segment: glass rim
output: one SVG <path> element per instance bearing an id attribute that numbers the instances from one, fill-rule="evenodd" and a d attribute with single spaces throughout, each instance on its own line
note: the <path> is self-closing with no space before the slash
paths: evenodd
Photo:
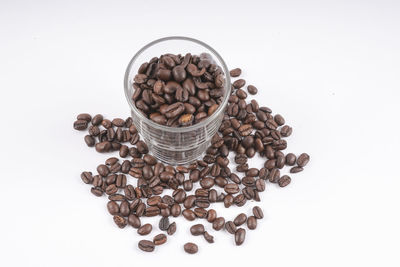
<path id="1" fill-rule="evenodd" d="M 216 50 L 215 50 L 210 46 L 203 42 L 193 38 L 181 36 L 170 36 L 155 40 L 149 43 L 143 47 L 133 56 L 128 65 L 125 72 L 124 81 L 124 88 L 125 96 L 132 111 L 143 121 L 155 128 L 166 131 L 179 133 L 182 132 L 186 132 L 198 129 L 206 126 L 215 119 L 216 119 L 221 112 L 225 108 L 228 101 L 230 95 L 231 85 L 229 71 L 227 66 L 225 62 Z M 192 42 L 200 45 L 204 47 L 210 51 L 218 60 L 221 64 L 225 75 L 225 93 L 224 98 L 218 108 L 213 114 L 202 121 L 193 125 L 184 127 L 173 127 L 159 124 L 151 120 L 142 114 L 136 107 L 134 103 L 129 95 L 129 89 L 131 85 L 131 81 L 129 81 L 129 75 L 133 65 L 138 57 L 146 50 L 151 47 L 159 43 L 173 40 L 180 40 Z"/>

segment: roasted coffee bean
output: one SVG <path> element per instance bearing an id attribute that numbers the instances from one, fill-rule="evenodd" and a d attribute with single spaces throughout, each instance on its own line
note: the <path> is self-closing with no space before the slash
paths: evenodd
<path id="1" fill-rule="evenodd" d="M 242 72 L 240 68 L 236 68 L 231 70 L 230 71 L 230 76 L 233 77 L 237 77 L 241 75 L 241 71 Z"/>
<path id="2" fill-rule="evenodd" d="M 240 135 L 243 136 L 247 136 L 251 134 L 252 130 L 252 126 L 249 124 L 245 124 L 241 126 L 240 126 L 238 130 Z"/>
<path id="3" fill-rule="evenodd" d="M 201 187 L 205 189 L 208 189 L 214 186 L 214 179 L 207 177 L 206 177 L 202 179 L 201 178 L 200 183 Z"/>
<path id="4" fill-rule="evenodd" d="M 96 196 L 99 197 L 103 195 L 103 189 L 102 191 L 101 187 L 92 187 L 91 189 L 91 193 Z"/>
<path id="5" fill-rule="evenodd" d="M 121 216 L 117 215 L 114 215 L 113 219 L 116 225 L 120 228 L 125 228 L 125 227 L 127 224 L 127 222 L 125 218 Z"/>
<path id="6" fill-rule="evenodd" d="M 255 189 L 259 192 L 261 192 L 265 191 L 265 181 L 262 179 L 257 179 L 255 183 Z"/>
<path id="7" fill-rule="evenodd" d="M 196 208 L 195 207 L 194 212 L 197 218 L 206 218 L 207 214 L 207 210 L 206 210 L 203 208 Z"/>
<path id="8" fill-rule="evenodd" d="M 101 123 L 101 124 L 104 128 L 108 129 L 112 127 L 112 123 L 111 121 L 107 119 L 103 119 Z"/>
<path id="9" fill-rule="evenodd" d="M 176 231 L 176 223 L 174 222 L 170 224 L 167 230 L 167 234 L 169 235 L 173 235 Z"/>
<path id="10" fill-rule="evenodd" d="M 90 135 L 86 135 L 84 138 L 84 140 L 88 147 L 93 147 L 95 144 L 95 139 Z"/>
<path id="11" fill-rule="evenodd" d="M 149 234 L 152 230 L 152 225 L 148 223 L 146 224 L 145 224 L 138 228 L 137 233 L 140 235 L 145 235 Z"/>
<path id="12" fill-rule="evenodd" d="M 112 147 L 110 142 L 106 141 L 105 141 L 103 142 L 102 142 L 95 144 L 96 151 L 101 153 L 105 152 L 109 152 L 110 151 Z"/>
<path id="13" fill-rule="evenodd" d="M 246 176 L 248 176 L 255 177 L 259 175 L 259 170 L 256 168 L 251 168 L 246 171 Z"/>
<path id="14" fill-rule="evenodd" d="M 217 218 L 213 221 L 213 222 L 212 226 L 214 230 L 218 231 L 222 229 L 224 227 L 225 223 L 225 219 L 223 217 L 219 217 Z"/>
<path id="15" fill-rule="evenodd" d="M 193 221 L 196 217 L 195 213 L 190 209 L 187 209 L 183 210 L 182 214 L 184 217 L 186 219 L 190 221 Z"/>
<path id="16" fill-rule="evenodd" d="M 165 243 L 166 243 L 167 239 L 167 236 L 164 234 L 159 234 L 155 236 L 154 235 L 153 241 L 154 245 L 159 246 L 157 245 L 161 245 Z"/>
<path id="17" fill-rule="evenodd" d="M 292 167 L 290 170 L 290 173 L 297 173 L 303 171 L 303 168 L 302 167 L 294 166 L 296 167 Z"/>
<path id="18" fill-rule="evenodd" d="M 138 246 L 142 251 L 149 252 L 153 252 L 155 248 L 155 244 L 152 242 L 148 240 L 141 240 L 140 242 L 139 240 Z"/>
<path id="19" fill-rule="evenodd" d="M 230 183 L 224 186 L 224 191 L 229 194 L 235 194 L 239 192 L 240 190 L 238 185 L 234 183 Z"/>
<path id="20" fill-rule="evenodd" d="M 173 204 L 171 208 L 171 215 L 174 217 L 176 217 L 180 215 L 181 213 L 181 206 L 178 204 Z"/>
<path id="21" fill-rule="evenodd" d="M 237 230 L 236 225 L 231 221 L 229 221 L 225 223 L 225 228 L 227 231 L 228 232 L 231 234 L 235 234 L 236 230 Z"/>
<path id="22" fill-rule="evenodd" d="M 93 177 L 91 172 L 82 172 L 81 174 L 81 178 L 84 183 L 87 184 L 91 184 L 93 181 Z"/>
<path id="23" fill-rule="evenodd" d="M 301 153 L 297 159 L 297 164 L 298 166 L 304 168 L 302 167 L 306 166 L 310 159 L 310 156 L 306 153 L 302 153 L 302 155 Z"/>
<path id="24" fill-rule="evenodd" d="M 194 254 L 198 252 L 198 246 L 194 243 L 189 242 L 185 244 L 184 245 L 184 251 L 190 254 Z"/>
<path id="25" fill-rule="evenodd" d="M 160 230 L 164 231 L 168 230 L 169 224 L 170 226 L 169 222 L 169 218 L 167 217 L 162 217 L 160 221 L 159 222 L 159 226 Z"/>
<path id="26" fill-rule="evenodd" d="M 193 207 L 195 203 L 196 197 L 193 195 L 189 195 L 191 196 L 187 196 L 183 203 L 184 207 L 187 209 L 189 209 Z"/>
<path id="27" fill-rule="evenodd" d="M 285 157 L 283 156 L 278 156 L 276 159 L 276 166 L 278 169 L 282 169 L 284 167 L 285 163 Z"/>
<path id="28" fill-rule="evenodd" d="M 134 214 L 130 214 L 128 217 L 128 224 L 135 228 L 139 228 L 141 226 L 141 222 L 139 218 L 140 217 L 138 217 Z"/>
<path id="29" fill-rule="evenodd" d="M 206 231 L 205 231 L 203 235 L 205 239 L 208 243 L 214 243 L 214 237 Z"/>
<path id="30" fill-rule="evenodd" d="M 88 126 L 88 121 L 84 120 L 79 120 L 79 119 L 75 121 L 73 125 L 74 129 L 77 130 L 85 130 Z"/>
<path id="31" fill-rule="evenodd" d="M 191 225 L 190 231 L 192 235 L 196 236 L 204 234 L 205 230 L 204 225 L 200 224 L 196 224 L 192 226 Z"/>
<path id="32" fill-rule="evenodd" d="M 247 82 L 243 79 L 239 79 L 234 82 L 232 84 L 235 89 L 237 89 L 242 88 L 245 84 Z"/>
<path id="33" fill-rule="evenodd" d="M 262 209 L 258 206 L 254 206 L 252 210 L 253 212 L 254 217 L 258 219 L 260 219 L 264 218 L 264 215 Z"/>
<path id="34" fill-rule="evenodd" d="M 288 153 L 285 158 L 285 161 L 286 165 L 291 166 L 292 166 L 296 163 L 297 157 L 296 158 L 295 154 L 291 153 Z"/>
<path id="35" fill-rule="evenodd" d="M 257 221 L 255 216 L 249 216 L 247 220 L 247 225 L 248 229 L 252 230 L 256 229 L 257 225 Z"/>
<path id="36" fill-rule="evenodd" d="M 278 184 L 281 187 L 285 187 L 290 184 L 291 180 L 291 178 L 287 175 L 283 175 L 280 179 L 279 177 Z"/>
<path id="37" fill-rule="evenodd" d="M 142 141 L 138 141 L 136 144 L 136 146 L 139 152 L 143 154 L 147 154 L 149 151 L 147 146 L 146 143 L 145 143 Z"/>
<path id="38" fill-rule="evenodd" d="M 247 89 L 250 94 L 253 95 L 257 94 L 258 90 L 254 85 L 248 85 Z"/>
<path id="39" fill-rule="evenodd" d="M 242 213 L 241 213 L 233 220 L 235 221 L 233 221 L 236 226 L 239 226 L 245 223 L 247 219 L 247 218 L 246 214 Z"/>
<path id="40" fill-rule="evenodd" d="M 287 125 L 283 126 L 280 130 L 281 136 L 285 137 L 289 137 L 292 133 L 292 128 L 290 126 Z"/>
<path id="41" fill-rule="evenodd" d="M 246 233 L 245 229 L 241 228 L 239 228 L 235 233 L 235 243 L 237 246 L 242 245 L 245 239 Z"/>
<path id="42" fill-rule="evenodd" d="M 274 119 L 277 124 L 277 125 L 281 126 L 285 124 L 285 120 L 280 114 L 276 114 L 274 117 Z"/>
<path id="43" fill-rule="evenodd" d="M 109 201 L 107 204 L 107 208 L 110 214 L 113 215 L 117 215 L 119 212 L 119 205 L 114 201 Z"/>
<path id="44" fill-rule="evenodd" d="M 217 217 L 217 214 L 215 210 L 213 209 L 209 209 L 207 212 L 207 221 L 211 223 L 214 222 Z"/>

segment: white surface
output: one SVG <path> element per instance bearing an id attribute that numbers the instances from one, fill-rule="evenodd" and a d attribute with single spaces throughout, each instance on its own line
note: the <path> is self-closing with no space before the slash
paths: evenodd
<path id="1" fill-rule="evenodd" d="M 214 264 L 286 266 L 399 266 L 400 219 L 398 210 L 400 181 L 398 171 L 399 136 L 400 4 L 396 1 L 203 1 L 124 1 L 2 1 L 0 5 L 0 75 L 2 127 L 0 206 L 2 215 L 0 222 L 0 246 L 2 266 L 134 266 L 163 264 L 181 266 L 204 266 L 210 257 Z M 179 232 L 153 254 L 143 253 L 136 248 L 140 238 L 132 228 L 118 229 L 106 211 L 106 198 L 95 198 L 81 181 L 79 175 L 82 170 L 94 170 L 106 157 L 85 146 L 82 134 L 71 129 L 74 118 L 79 112 L 104 113 L 108 118 L 130 115 L 123 93 L 123 73 L 132 55 L 145 44 L 157 38 L 170 35 L 185 35 L 197 38 L 211 45 L 223 56 L 230 68 L 241 67 L 247 80 L 259 88 L 258 101 L 284 116 L 295 131 L 289 140 L 288 151 L 299 153 L 305 151 L 313 158 L 304 172 L 293 176 L 292 184 L 283 190 L 269 184 L 260 204 L 265 210 L 266 218 L 260 222 L 256 231 L 248 231 L 245 245 L 234 247 L 232 237 L 222 232 L 215 233 L 216 243 L 209 245 L 200 237 L 193 237 L 188 234 L 189 223 L 177 218 Z M 194 241 L 200 245 L 199 254 L 192 256 L 184 254 L 182 246 L 185 241 Z M 229 219 L 238 209 L 225 212 Z M 244 209 L 250 212 L 251 204 Z"/>

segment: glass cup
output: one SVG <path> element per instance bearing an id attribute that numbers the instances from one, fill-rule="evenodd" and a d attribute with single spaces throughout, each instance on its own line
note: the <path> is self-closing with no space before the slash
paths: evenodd
<path id="1" fill-rule="evenodd" d="M 224 61 L 218 53 L 210 46 L 198 40 L 191 38 L 174 36 L 158 39 L 148 44 L 138 51 L 131 60 L 126 70 L 124 81 L 124 85 L 125 95 L 131 109 L 131 113 L 133 122 L 142 138 L 148 146 L 151 154 L 164 163 L 172 165 L 182 165 L 189 164 L 197 160 L 209 145 L 211 139 L 217 132 L 222 122 L 225 110 L 230 94 L 231 87 L 229 71 Z M 191 126 L 183 127 L 173 127 L 157 124 L 143 115 L 136 107 L 132 99 L 134 91 L 133 85 L 133 80 L 141 64 L 148 61 L 152 58 L 166 53 L 181 54 L 191 53 L 193 55 L 199 55 L 202 53 L 209 53 L 217 65 L 221 67 L 225 75 L 224 95 L 223 100 L 219 107 L 211 116 L 204 120 Z"/>

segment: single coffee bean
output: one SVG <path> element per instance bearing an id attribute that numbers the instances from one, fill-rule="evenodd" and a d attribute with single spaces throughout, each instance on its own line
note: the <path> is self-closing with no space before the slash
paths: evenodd
<path id="1" fill-rule="evenodd" d="M 225 229 L 231 234 L 235 234 L 236 230 L 237 230 L 236 225 L 231 221 L 229 221 L 225 223 Z"/>
<path id="2" fill-rule="evenodd" d="M 143 240 L 139 241 L 138 245 L 139 249 L 143 250 L 141 251 L 149 252 L 153 252 L 155 248 L 155 244 L 152 242 L 148 240 Z"/>
<path id="3" fill-rule="evenodd" d="M 206 231 L 205 231 L 203 235 L 205 239 L 208 243 L 214 243 L 214 237 Z"/>
<path id="4" fill-rule="evenodd" d="M 95 144 L 95 139 L 90 135 L 86 135 L 84 138 L 84 140 L 88 147 L 93 147 Z"/>
<path id="5" fill-rule="evenodd" d="M 278 184 L 281 187 L 285 187 L 290 184 L 291 180 L 291 178 L 287 175 L 283 175 L 280 179 L 279 177 Z"/>
<path id="6" fill-rule="evenodd" d="M 87 184 L 91 184 L 93 181 L 93 177 L 91 172 L 82 172 L 81 174 L 81 178 L 84 183 Z"/>
<path id="7" fill-rule="evenodd" d="M 196 217 L 194 212 L 190 209 L 186 209 L 184 210 L 183 210 L 182 214 L 184 217 L 186 219 L 190 221 L 196 220 L 195 219 Z"/>
<path id="8" fill-rule="evenodd" d="M 296 162 L 297 158 L 296 158 L 295 154 L 291 153 L 288 153 L 285 158 L 285 161 L 286 165 L 291 166 L 293 166 Z"/>
<path id="9" fill-rule="evenodd" d="M 77 116 L 77 120 L 84 120 L 88 122 L 90 122 L 92 118 L 90 114 L 86 113 L 82 113 Z"/>
<path id="10" fill-rule="evenodd" d="M 253 95 L 257 94 L 258 90 L 254 85 L 249 85 L 247 88 L 248 92 L 252 95 Z"/>
<path id="11" fill-rule="evenodd" d="M 231 70 L 230 71 L 230 76 L 233 77 L 237 77 L 241 75 L 241 71 L 242 72 L 240 68 L 236 68 Z"/>
<path id="12" fill-rule="evenodd" d="M 239 89 L 245 85 L 246 81 L 243 79 L 239 79 L 234 82 L 232 84 L 235 89 Z"/>
<path id="13" fill-rule="evenodd" d="M 114 215 L 113 219 L 115 223 L 118 227 L 122 229 L 123 227 L 124 229 L 127 224 L 127 222 L 125 218 L 121 216 L 117 215 Z"/>
<path id="14" fill-rule="evenodd" d="M 235 242 L 237 246 L 242 245 L 245 239 L 246 233 L 245 229 L 241 228 L 240 228 L 236 231 L 235 236 Z"/>
<path id="15" fill-rule="evenodd" d="M 109 201 L 107 204 L 107 208 L 110 214 L 113 215 L 117 215 L 119 212 L 119 205 L 114 201 Z"/>
<path id="16" fill-rule="evenodd" d="M 264 218 L 264 215 L 262 210 L 259 206 L 255 206 L 254 208 L 253 206 L 252 212 L 253 210 L 253 214 L 255 218 L 260 219 Z"/>
<path id="17" fill-rule="evenodd" d="M 217 217 L 217 214 L 215 210 L 213 209 L 209 209 L 207 212 L 207 221 L 211 223 L 214 222 Z"/>
<path id="18" fill-rule="evenodd" d="M 128 224 L 135 228 L 139 228 L 141 226 L 141 222 L 139 218 L 140 217 L 138 217 L 134 214 L 130 214 L 128 217 Z"/>
<path id="19" fill-rule="evenodd" d="M 159 246 L 157 245 L 161 245 L 165 243 L 166 243 L 167 239 L 167 236 L 164 234 L 159 234 L 155 236 L 154 235 L 153 241 L 154 245 Z"/>
<path id="20" fill-rule="evenodd" d="M 99 187 L 92 187 L 91 189 L 91 193 L 96 196 L 99 197 L 103 195 L 103 190 Z"/>
<path id="21" fill-rule="evenodd" d="M 103 120 L 103 116 L 100 114 L 95 115 L 92 119 L 92 124 L 95 126 L 100 125 Z"/>
<path id="22" fill-rule="evenodd" d="M 170 223 L 169 225 L 169 218 L 167 217 L 162 217 L 159 223 L 159 226 L 160 230 L 165 231 L 167 231 L 169 227 Z"/>
<path id="23" fill-rule="evenodd" d="M 103 142 L 102 142 L 95 144 L 96 151 L 101 153 L 108 152 L 111 150 L 112 146 L 111 147 L 111 142 L 105 141 Z"/>
<path id="24" fill-rule="evenodd" d="M 88 121 L 84 120 L 76 120 L 73 125 L 74 129 L 77 130 L 85 130 L 88 126 Z"/>
<path id="25" fill-rule="evenodd" d="M 297 173 L 303 171 L 303 168 L 302 167 L 294 166 L 296 167 L 292 167 L 290 170 L 290 173 Z"/>
<path id="26" fill-rule="evenodd" d="M 310 157 L 307 153 L 303 153 L 301 154 L 300 154 L 297 160 L 297 164 L 298 166 L 304 168 L 302 167 L 306 166 L 310 159 Z"/>
<path id="27" fill-rule="evenodd" d="M 167 234 L 169 235 L 173 235 L 176 231 L 176 223 L 174 222 L 170 224 L 167 230 Z"/>
<path id="28" fill-rule="evenodd" d="M 242 213 L 241 213 L 233 220 L 235 221 L 233 221 L 236 226 L 239 226 L 245 223 L 247 219 L 247 218 L 246 214 Z"/>
<path id="29" fill-rule="evenodd" d="M 196 224 L 192 226 L 191 226 L 190 230 L 191 234 L 195 236 L 202 235 L 205 231 L 204 225 L 200 224 Z"/>
<path id="30" fill-rule="evenodd" d="M 249 216 L 247 220 L 247 227 L 251 230 L 252 230 L 256 229 L 257 225 L 257 221 L 255 216 Z"/>
<path id="31" fill-rule="evenodd" d="M 287 125 L 283 126 L 280 130 L 281 136 L 285 137 L 289 137 L 292 133 L 293 130 L 291 129 L 293 128 Z"/>
<path id="32" fill-rule="evenodd" d="M 238 130 L 240 135 L 244 137 L 245 136 L 247 136 L 251 134 L 252 130 L 253 130 L 251 125 L 249 124 L 245 124 L 241 126 L 240 126 Z"/>
<path id="33" fill-rule="evenodd" d="M 212 225 L 213 229 L 217 231 L 221 230 L 224 227 L 225 223 L 225 219 L 223 217 L 219 217 L 215 219 Z"/>
<path id="34" fill-rule="evenodd" d="M 146 224 L 145 224 L 138 228 L 137 233 L 141 235 L 145 235 L 149 234 L 152 230 L 152 225 L 148 223 Z"/>
<path id="35" fill-rule="evenodd" d="M 184 245 L 184 251 L 190 254 L 194 254 L 198 252 L 198 246 L 194 243 L 189 242 L 185 244 Z"/>

